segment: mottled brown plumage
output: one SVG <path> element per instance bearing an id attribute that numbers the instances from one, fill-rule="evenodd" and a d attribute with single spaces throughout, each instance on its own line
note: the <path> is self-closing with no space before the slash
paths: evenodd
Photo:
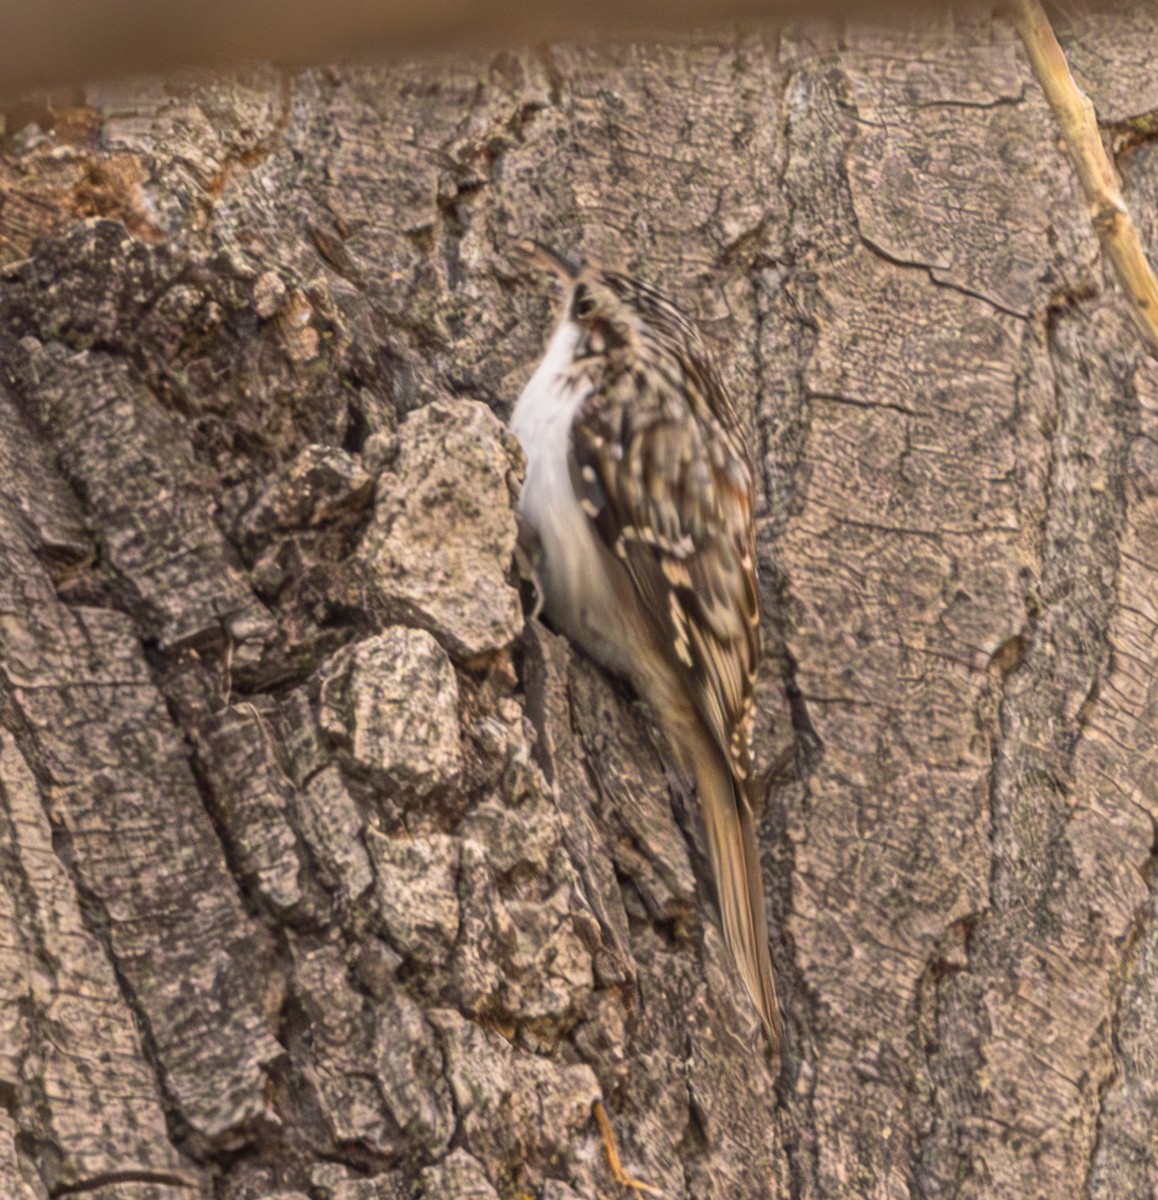
<path id="1" fill-rule="evenodd" d="M 752 700 L 759 647 L 752 474 L 733 410 L 697 329 L 669 300 L 633 278 L 615 272 L 575 267 L 546 251 L 547 259 L 570 287 L 564 317 L 511 419 L 529 458 L 521 509 L 540 537 L 546 611 L 560 627 L 605 666 L 627 676 L 655 709 L 680 765 L 694 775 L 700 796 L 725 938 L 774 1043 L 779 1042 L 779 1016 L 770 968 L 759 856 L 750 799 Z"/>

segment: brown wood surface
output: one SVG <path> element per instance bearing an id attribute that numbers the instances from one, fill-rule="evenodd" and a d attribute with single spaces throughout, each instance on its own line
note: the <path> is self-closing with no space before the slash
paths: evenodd
<path id="1" fill-rule="evenodd" d="M 639 44 L 549 46 L 416 63 L 178 74 L 9 105 L 0 171 L 0 1195 L 29 1200 L 76 1193 L 99 1200 L 587 1200 L 616 1195 L 590 1108 L 603 1097 L 629 1170 L 674 1198 L 1143 1198 L 1158 1190 L 1158 995 L 1153 843 L 1158 803 L 1158 374 L 1107 271 L 1055 124 L 1010 26 L 961 11 L 903 29 L 805 23 Z M 520 455 L 503 423 L 553 319 L 549 281 L 523 273 L 506 248 L 526 236 L 639 273 L 703 320 L 745 414 L 762 481 L 760 539 L 766 644 L 757 757 L 768 795 L 761 830 L 787 1049 L 775 1072 L 712 918 L 694 802 L 667 770 L 645 711 L 556 636 L 522 619 L 512 565 Z M 1093 99 L 1144 243 L 1158 242 L 1158 18 L 1143 7 L 1059 27 L 1078 82 Z"/>

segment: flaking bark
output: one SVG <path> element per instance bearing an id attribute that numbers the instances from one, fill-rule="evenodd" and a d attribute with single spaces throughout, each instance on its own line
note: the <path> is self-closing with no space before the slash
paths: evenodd
<path id="1" fill-rule="evenodd" d="M 1158 376 L 1102 263 L 1074 175 L 1013 29 L 985 18 L 946 17 L 906 32 L 805 25 L 633 46 L 564 46 L 425 64 L 203 75 L 88 90 L 82 103 L 11 132 L 0 163 L 0 1187 L 21 1200 L 78 1192 L 105 1200 L 389 1200 L 415 1196 L 589 1200 L 612 1191 L 591 1104 L 603 1097 L 629 1170 L 672 1197 L 1137 1197 L 1158 1188 L 1158 991 L 1152 868 L 1158 714 Z M 544 627 L 522 624 L 512 560 L 521 455 L 502 424 L 548 333 L 551 296 L 505 252 L 528 235 L 633 271 L 671 293 L 703 322 L 746 419 L 762 485 L 760 544 L 766 647 L 755 767 L 768 796 L 760 833 L 787 1037 L 782 1073 L 773 1076 L 713 918 L 695 806 L 669 771 L 646 711 Z M 1075 73 L 1102 115 L 1143 240 L 1158 227 L 1152 57 L 1158 22 L 1141 8 L 1061 30 Z"/>

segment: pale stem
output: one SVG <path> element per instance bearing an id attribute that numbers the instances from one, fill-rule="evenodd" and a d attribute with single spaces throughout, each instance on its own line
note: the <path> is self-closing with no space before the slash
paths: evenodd
<path id="1" fill-rule="evenodd" d="M 1093 105 L 1075 82 L 1049 20 L 1038 0 L 1006 0 L 1005 9 L 1020 35 L 1041 88 L 1056 117 L 1066 141 L 1089 206 L 1091 222 L 1127 296 L 1134 319 L 1152 351 L 1158 355 L 1158 283 L 1146 257 L 1137 228 L 1123 200 L 1116 171 L 1102 142 Z"/>

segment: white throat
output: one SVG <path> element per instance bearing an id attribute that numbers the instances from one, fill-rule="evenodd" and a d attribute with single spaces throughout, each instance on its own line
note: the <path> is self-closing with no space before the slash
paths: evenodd
<path id="1" fill-rule="evenodd" d="M 527 476 L 520 501 L 520 510 L 541 534 L 552 512 L 570 506 L 578 507 L 568 469 L 572 425 L 577 412 L 589 394 L 589 388 L 572 386 L 569 370 L 581 331 L 574 322 L 564 319 L 555 330 L 538 367 L 524 389 L 512 413 L 511 428 L 522 444 L 527 460 Z"/>
<path id="2" fill-rule="evenodd" d="M 557 327 L 536 370 L 521 394 L 512 414 L 511 427 L 522 443 L 528 462 L 528 482 L 533 468 L 540 467 L 544 457 L 565 459 L 569 446 L 571 425 L 578 409 L 586 397 L 586 391 L 569 386 L 568 372 L 580 334 L 579 326 L 565 318 Z"/>
<path id="3" fill-rule="evenodd" d="M 519 504 L 520 512 L 538 535 L 542 557 L 540 577 L 545 610 L 557 627 L 608 669 L 627 676 L 630 664 L 624 648 L 632 643 L 625 624 L 629 615 L 606 578 L 602 550 L 574 492 L 569 465 L 572 426 L 580 408 L 591 394 L 590 383 L 573 383 L 570 368 L 581 331 L 575 323 L 565 318 L 556 329 L 541 361 L 512 412 L 511 427 L 520 440 L 527 459 L 527 473 Z"/>

